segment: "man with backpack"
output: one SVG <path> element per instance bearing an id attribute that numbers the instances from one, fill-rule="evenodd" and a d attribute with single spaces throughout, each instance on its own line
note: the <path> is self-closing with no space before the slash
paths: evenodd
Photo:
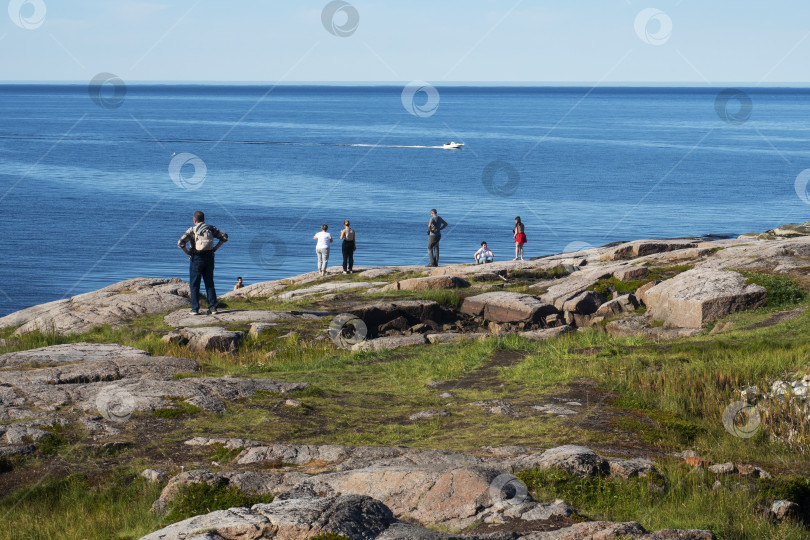
<path id="1" fill-rule="evenodd" d="M 193 218 L 194 226 L 188 229 L 180 239 L 177 245 L 190 257 L 190 282 L 191 314 L 199 316 L 199 303 L 200 281 L 204 281 L 209 308 L 208 314 L 217 314 L 217 298 L 214 285 L 214 252 L 222 246 L 228 239 L 228 235 L 215 227 L 205 223 L 205 217 L 203 211 L 196 211 Z M 214 246 L 214 239 L 219 239 L 218 243 Z M 190 249 L 186 246 L 190 242 Z"/>

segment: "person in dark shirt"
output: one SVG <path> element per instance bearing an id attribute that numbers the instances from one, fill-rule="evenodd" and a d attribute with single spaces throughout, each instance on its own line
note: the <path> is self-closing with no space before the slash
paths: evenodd
<path id="1" fill-rule="evenodd" d="M 437 267 L 439 260 L 439 243 L 441 239 L 441 231 L 448 226 L 447 222 L 437 215 L 437 209 L 431 209 L 431 217 L 428 224 L 428 250 L 430 261 L 428 266 Z"/>
<path id="2" fill-rule="evenodd" d="M 204 280 L 208 305 L 208 314 L 217 314 L 217 298 L 214 283 L 214 254 L 228 239 L 228 235 L 215 227 L 206 223 L 203 211 L 196 211 L 193 218 L 194 226 L 188 229 L 179 240 L 177 245 L 189 256 L 190 260 L 189 272 L 190 276 L 189 285 L 190 289 L 191 311 L 192 315 L 199 315 L 199 302 L 200 282 Z M 219 241 L 214 245 L 214 238 Z"/>

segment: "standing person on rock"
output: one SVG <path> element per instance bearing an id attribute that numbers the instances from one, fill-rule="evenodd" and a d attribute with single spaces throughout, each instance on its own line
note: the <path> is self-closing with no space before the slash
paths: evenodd
<path id="1" fill-rule="evenodd" d="M 518 261 L 518 255 L 523 262 L 523 247 L 527 240 L 525 233 L 525 229 L 520 217 L 518 215 L 515 219 L 515 225 L 513 229 L 513 235 L 515 243 L 515 256 L 514 261 Z"/>
<path id="2" fill-rule="evenodd" d="M 353 254 L 356 249 L 355 236 L 355 231 L 350 226 L 349 220 L 344 220 L 344 228 L 341 232 L 340 239 L 343 240 L 342 247 L 343 263 L 342 265 L 344 274 L 351 274 L 353 269 Z"/>
<path id="3" fill-rule="evenodd" d="M 431 209 L 431 217 L 428 224 L 428 250 L 430 261 L 427 266 L 436 267 L 438 266 L 439 258 L 439 243 L 441 239 L 441 231 L 448 226 L 447 222 L 437 215 L 437 209 Z"/>
<path id="4" fill-rule="evenodd" d="M 228 239 L 228 235 L 211 225 L 205 223 L 205 217 L 203 211 L 196 211 L 193 217 L 193 227 L 189 228 L 179 240 L 177 245 L 189 256 L 190 260 L 189 272 L 190 276 L 189 284 L 191 304 L 191 314 L 199 316 L 199 303 L 200 281 L 204 281 L 208 306 L 208 314 L 217 314 L 217 297 L 214 284 L 214 254 Z M 219 239 L 215 246 L 214 239 Z M 190 249 L 186 246 L 190 243 Z"/>
<path id="5" fill-rule="evenodd" d="M 321 226 L 322 230 L 314 235 L 312 239 L 317 240 L 316 248 L 316 252 L 318 260 L 318 269 L 320 277 L 325 277 L 330 251 L 330 245 L 333 241 L 331 234 L 327 232 L 329 227 L 326 223 Z"/>

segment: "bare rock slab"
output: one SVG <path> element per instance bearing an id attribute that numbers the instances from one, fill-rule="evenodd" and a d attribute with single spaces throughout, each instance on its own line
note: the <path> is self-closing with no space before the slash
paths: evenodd
<path id="1" fill-rule="evenodd" d="M 558 312 L 553 306 L 532 295 L 510 292 L 489 292 L 463 299 L 460 309 L 461 313 L 473 316 L 481 316 L 487 321 L 502 323 L 519 322 L 538 322 L 545 316 Z"/>
<path id="2" fill-rule="evenodd" d="M 218 511 L 184 520 L 145 536 L 141 540 L 187 540 L 251 539 L 304 540 L 320 535 L 333 534 L 346 536 L 353 539 L 375 539 L 397 521 L 385 505 L 371 498 L 353 495 L 336 495 L 331 497 L 315 498 L 276 499 L 272 503 L 254 505 L 251 509 L 239 508 Z"/>
<path id="3" fill-rule="evenodd" d="M 111 285 L 99 290 L 75 296 L 71 298 L 34 306 L 0 318 L 0 328 L 19 326 L 14 334 L 19 335 L 34 331 L 48 332 L 53 331 L 62 335 L 82 333 L 106 324 L 117 327 L 140 316 L 162 313 L 190 305 L 188 284 L 177 278 L 165 279 L 135 278 Z"/>
<path id="4" fill-rule="evenodd" d="M 388 336 L 357 343 L 352 346 L 352 350 L 357 351 L 377 351 L 386 349 L 390 350 L 409 346 L 425 344 L 428 342 L 426 337 L 421 334 L 414 334 L 405 336 Z"/>
<path id="5" fill-rule="evenodd" d="M 745 278 L 739 274 L 731 271 L 700 268 L 687 271 L 657 285 L 646 292 L 646 300 L 650 317 L 664 321 L 667 327 L 700 328 L 707 323 L 731 313 L 762 307 L 767 302 L 767 290 L 759 285 L 747 284 Z"/>
<path id="6" fill-rule="evenodd" d="M 384 287 L 382 291 L 397 290 L 435 290 L 442 289 L 465 288 L 470 286 L 469 281 L 457 276 L 448 275 L 446 276 L 431 276 L 420 278 L 416 278 L 397 281 Z"/>
<path id="7" fill-rule="evenodd" d="M 518 459 L 513 465 L 517 470 L 538 467 L 545 469 L 554 468 L 562 469 L 579 476 L 589 476 L 606 475 L 610 470 L 610 466 L 607 460 L 598 455 L 587 447 L 576 445 L 565 445 L 558 447 L 552 448 L 540 454 L 533 454 Z"/>
<path id="8" fill-rule="evenodd" d="M 576 331 L 573 327 L 566 325 L 557 327 L 544 329 L 520 332 L 520 336 L 536 341 L 543 341 L 557 337 L 566 333 Z"/>
<path id="9" fill-rule="evenodd" d="M 223 310 L 214 315 L 201 314 L 193 315 L 186 311 L 177 311 L 167 314 L 164 318 L 164 322 L 170 326 L 177 328 L 220 324 L 239 323 L 272 323 L 299 318 L 304 319 L 315 319 L 332 315 L 326 312 L 306 311 L 293 311 L 289 312 L 260 310 Z"/>
<path id="10" fill-rule="evenodd" d="M 674 240 L 642 240 L 630 242 L 621 245 L 614 249 L 614 251 L 605 257 L 609 260 L 628 260 L 653 254 L 693 248 L 700 243 L 700 239 L 688 239 L 680 240 L 676 239 Z"/>

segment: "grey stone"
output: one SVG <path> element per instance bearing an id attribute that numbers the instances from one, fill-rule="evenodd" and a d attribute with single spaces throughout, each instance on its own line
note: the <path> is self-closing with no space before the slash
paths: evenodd
<path id="1" fill-rule="evenodd" d="M 309 287 L 281 293 L 276 296 L 281 300 L 290 301 L 314 295 L 341 292 L 360 289 L 366 289 L 387 284 L 383 282 L 327 282 L 317 284 Z"/>
<path id="2" fill-rule="evenodd" d="M 643 279 L 649 275 L 649 268 L 642 266 L 630 266 L 614 271 L 613 276 L 620 281 L 631 281 Z"/>
<path id="3" fill-rule="evenodd" d="M 426 337 L 421 334 L 414 334 L 406 336 L 395 336 L 383 337 L 354 344 L 351 350 L 358 351 L 377 351 L 387 349 L 392 349 L 428 343 Z"/>
<path id="4" fill-rule="evenodd" d="M 173 378 L 177 375 L 196 371 L 198 367 L 196 360 L 174 357 L 153 357 L 141 350 L 116 345 L 78 344 L 60 345 L 0 356 L 0 365 L 19 367 L 34 365 L 50 366 L 31 369 L 0 369 L 0 383 L 10 386 L 0 386 L 0 398 L 15 403 L 15 408 L 5 408 L 5 415 L 12 419 L 26 416 L 25 412 L 17 412 L 16 407 L 24 405 L 50 410 L 72 405 L 82 411 L 99 412 L 107 419 L 117 422 L 126 421 L 134 411 L 147 411 L 173 406 L 168 398 L 181 398 L 204 409 L 221 412 L 225 402 L 250 397 L 260 390 L 275 393 L 282 393 L 307 388 L 309 384 L 277 382 L 267 379 L 215 378 Z M 91 419 L 84 425 L 91 431 L 114 434 L 116 430 Z M 40 411 L 27 416 L 42 415 Z"/>
<path id="5" fill-rule="evenodd" d="M 446 275 L 441 276 L 433 276 L 409 279 L 394 282 L 382 288 L 383 291 L 396 290 L 433 290 L 442 289 L 465 288 L 470 286 L 469 281 L 458 276 Z"/>
<path id="6" fill-rule="evenodd" d="M 626 459 L 608 458 L 611 475 L 620 477 L 624 479 L 639 477 L 645 477 L 658 472 L 652 460 L 641 458 Z"/>
<path id="7" fill-rule="evenodd" d="M 561 335 L 576 330 L 572 327 L 567 325 L 557 327 L 544 329 L 520 332 L 519 335 L 525 338 L 535 341 L 543 341 L 557 337 Z"/>
<path id="8" fill-rule="evenodd" d="M 652 288 L 662 282 L 658 280 L 654 280 L 647 283 L 641 286 L 636 290 L 635 295 L 636 297 L 642 304 L 647 305 L 647 292 Z"/>
<path id="9" fill-rule="evenodd" d="M 772 503 L 770 511 L 771 516 L 778 521 L 782 521 L 794 519 L 798 519 L 800 512 L 800 507 L 797 503 L 787 500 L 777 500 Z"/>
<path id="10" fill-rule="evenodd" d="M 141 476 L 151 483 L 163 483 L 167 481 L 168 477 L 165 472 L 158 470 L 149 468 L 151 469 L 146 469 L 141 472 L 140 475 Z"/>
<path id="11" fill-rule="evenodd" d="M 696 269 L 687 271 L 661 283 L 648 290 L 646 295 L 649 315 L 654 319 L 663 320 L 668 327 L 700 328 L 707 323 L 734 312 L 761 307 L 767 300 L 767 290 L 759 285 L 747 284 L 745 278 L 736 272 L 706 269 Z"/>
<path id="12" fill-rule="evenodd" d="M 709 471 L 715 474 L 733 474 L 737 472 L 736 466 L 733 463 L 729 462 L 728 463 L 718 464 L 713 465 L 708 468 Z"/>
<path id="13" fill-rule="evenodd" d="M 616 265 L 602 267 L 592 270 L 584 270 L 570 275 L 570 276 L 557 280 L 554 285 L 550 286 L 547 291 L 540 296 L 542 301 L 551 304 L 558 310 L 562 311 L 565 303 L 569 300 L 586 291 L 601 280 L 610 277 Z"/>
<path id="14" fill-rule="evenodd" d="M 532 409 L 540 413 L 545 414 L 550 414 L 558 416 L 565 416 L 574 415 L 578 412 L 567 408 L 551 404 L 548 405 L 538 405 L 532 406 Z"/>
<path id="15" fill-rule="evenodd" d="M 484 320 L 499 323 L 524 322 L 538 322 L 544 317 L 557 311 L 554 307 L 531 295 L 509 292 L 490 292 L 465 298 L 460 307 L 460 312 L 472 316 L 482 316 Z"/>
<path id="16" fill-rule="evenodd" d="M 471 405 L 479 407 L 491 414 L 500 414 L 508 416 L 517 416 L 517 413 L 513 405 L 509 402 L 502 400 L 491 400 L 489 401 L 478 401 L 469 404 Z"/>
<path id="17" fill-rule="evenodd" d="M 575 445 L 565 445 L 547 450 L 541 454 L 536 454 L 522 458 L 517 465 L 529 465 L 524 468 L 539 467 L 545 469 L 558 468 L 579 476 L 587 476 L 604 475 L 608 473 L 610 469 L 609 463 L 590 449 L 586 447 Z"/>
<path id="18" fill-rule="evenodd" d="M 449 333 L 431 334 L 425 335 L 429 343 L 447 343 L 470 339 L 469 340 L 483 339 L 491 335 L 487 333 L 477 332 L 466 333 L 450 332 Z"/>
<path id="19" fill-rule="evenodd" d="M 177 345 L 186 345 L 189 341 L 187 337 L 181 333 L 176 331 L 171 331 L 161 338 L 161 342 Z"/>
<path id="20" fill-rule="evenodd" d="M 456 316 L 453 311 L 443 307 L 434 301 L 426 300 L 404 300 L 393 302 L 380 302 L 349 308 L 346 312 L 360 318 L 367 326 L 373 338 L 373 330 L 391 321 L 401 317 L 408 321 L 409 326 L 419 323 L 434 324 L 439 325 L 456 320 Z"/>
<path id="21" fill-rule="evenodd" d="M 597 312 L 600 306 L 605 302 L 605 298 L 600 294 L 593 291 L 585 291 L 564 302 L 562 311 L 584 315 L 591 315 Z"/>
<path id="22" fill-rule="evenodd" d="M 238 331 L 230 331 L 220 327 L 197 327 L 193 328 L 184 328 L 179 331 L 189 339 L 189 347 L 194 350 L 205 351 L 235 352 L 244 338 L 244 332 Z"/>
<path id="23" fill-rule="evenodd" d="M 249 334 L 251 336 L 257 338 L 261 337 L 264 333 L 270 330 L 276 326 L 276 323 L 253 323 L 250 325 Z"/>
<path id="24" fill-rule="evenodd" d="M 742 476 L 750 476 L 754 478 L 759 478 L 768 479 L 772 478 L 772 475 L 760 467 L 748 464 L 741 464 L 737 466 L 738 473 Z"/>
<path id="25" fill-rule="evenodd" d="M 271 323 L 299 319 L 315 319 L 330 316 L 332 313 L 313 311 L 291 311 L 287 312 L 281 311 L 255 310 L 230 310 L 222 309 L 215 315 L 209 315 L 202 311 L 197 315 L 192 315 L 186 310 L 175 311 L 164 316 L 164 321 L 167 325 L 177 328 L 201 326 L 209 326 L 219 324 L 252 323 Z"/>
<path id="26" fill-rule="evenodd" d="M 412 421 L 427 420 L 436 417 L 444 416 L 448 416 L 449 412 L 445 410 L 428 410 L 415 413 L 409 416 L 409 420 Z"/>
<path id="27" fill-rule="evenodd" d="M 693 239 L 679 240 L 639 240 L 623 244 L 614 249 L 606 258 L 609 260 L 628 260 L 646 256 L 651 254 L 662 253 L 692 248 L 696 247 L 700 241 L 699 239 Z"/>
<path id="28" fill-rule="evenodd" d="M 566 504 L 561 504 L 539 503 L 532 509 L 520 515 L 520 519 L 525 521 L 548 520 L 554 517 L 567 517 L 573 515 L 576 511 L 574 508 Z"/>
<path id="29" fill-rule="evenodd" d="M 634 295 L 622 295 L 601 305 L 595 313 L 597 316 L 608 317 L 615 317 L 620 315 L 623 313 L 632 311 L 639 307 L 639 304 Z"/>
<path id="30" fill-rule="evenodd" d="M 233 508 L 191 518 L 171 525 L 145 536 L 140 540 L 188 540 L 197 539 L 217 540 L 226 538 L 255 539 L 304 540 L 329 533 L 347 536 L 354 539 L 369 540 L 377 538 L 392 525 L 398 523 L 388 508 L 380 502 L 368 497 L 353 495 L 336 495 L 320 498 L 288 499 L 279 498 L 268 504 L 258 504 L 250 508 Z M 417 526 L 408 526 L 411 531 Z"/>
<path id="31" fill-rule="evenodd" d="M 250 447 L 260 446 L 261 442 L 252 439 L 234 438 L 217 438 L 195 437 L 183 443 L 190 446 L 202 446 L 221 445 L 229 449 L 245 448 Z"/>

